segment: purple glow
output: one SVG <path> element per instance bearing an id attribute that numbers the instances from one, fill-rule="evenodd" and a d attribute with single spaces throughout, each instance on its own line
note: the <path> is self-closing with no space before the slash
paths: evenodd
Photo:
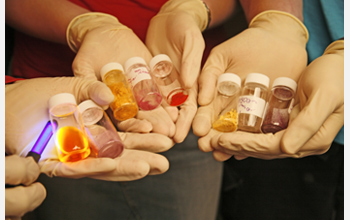
<path id="1" fill-rule="evenodd" d="M 41 155 L 41 154 L 45 148 L 50 139 L 53 134 L 53 126 L 55 126 L 56 128 L 57 124 L 56 123 L 52 124 L 50 123 L 52 122 L 48 121 L 40 135 L 34 145 L 32 149 L 31 148 L 31 152 L 33 152 L 37 154 Z"/>

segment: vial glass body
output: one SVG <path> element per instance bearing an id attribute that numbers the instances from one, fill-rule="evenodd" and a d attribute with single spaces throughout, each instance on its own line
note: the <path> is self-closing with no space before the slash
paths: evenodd
<path id="1" fill-rule="evenodd" d="M 122 70 L 114 69 L 105 74 L 102 79 L 105 84 L 109 87 L 114 95 L 114 101 L 110 105 L 111 110 L 113 111 L 113 115 L 116 120 L 123 121 L 132 118 L 138 113 L 138 107 L 132 91 L 130 86 L 127 81 L 125 76 Z"/>
<path id="2" fill-rule="evenodd" d="M 170 106 L 179 106 L 187 100 L 188 96 L 188 91 L 182 88 L 179 79 L 179 75 L 168 56 L 161 54 L 156 56 L 151 60 L 150 64 L 151 68 L 151 72 L 160 91 L 165 99 Z"/>
<path id="3" fill-rule="evenodd" d="M 286 86 L 277 86 L 272 88 L 271 92 L 265 112 L 264 120 L 261 129 L 263 133 L 275 133 L 288 127 L 289 120 L 289 115 L 293 106 L 293 102 L 295 93 L 292 89 Z"/>
<path id="4" fill-rule="evenodd" d="M 126 69 L 126 74 L 128 82 L 131 86 L 134 95 L 138 105 L 142 110 L 152 110 L 156 108 L 160 105 L 162 100 L 162 96 L 159 91 L 157 86 L 151 77 L 150 72 L 148 66 L 142 63 L 136 63 L 127 68 Z"/>
<path id="5" fill-rule="evenodd" d="M 113 124 L 103 109 L 90 100 L 88 100 L 83 102 L 79 105 L 86 130 L 92 142 L 91 147 L 96 157 L 107 157 L 114 158 L 118 156 L 123 152 L 124 146 Z"/>
<path id="6" fill-rule="evenodd" d="M 50 110 L 50 117 L 51 123 L 57 123 L 57 127 L 53 128 L 54 137 L 59 156 L 60 162 L 72 162 L 84 159 L 89 156 L 90 152 L 91 152 L 86 132 L 85 131 L 80 112 L 76 104 L 67 103 L 54 106 Z"/>
<path id="7" fill-rule="evenodd" d="M 216 116 L 219 111 L 219 115 L 214 121 L 212 127 L 217 130 L 223 132 L 232 132 L 237 130 L 237 123 L 238 125 L 237 119 L 238 115 L 237 112 L 237 108 L 238 98 L 240 94 L 240 80 L 238 77 L 239 81 L 238 82 L 228 81 L 223 81 L 218 83 L 217 88 L 217 92 L 216 96 L 214 100 L 214 111 Z"/>
<path id="8" fill-rule="evenodd" d="M 260 129 L 263 117 L 264 110 L 268 94 L 268 87 L 261 84 L 252 82 L 253 83 L 246 83 L 242 90 L 242 93 L 238 101 L 238 130 L 250 132 L 255 133 L 260 133 L 262 129 Z"/>

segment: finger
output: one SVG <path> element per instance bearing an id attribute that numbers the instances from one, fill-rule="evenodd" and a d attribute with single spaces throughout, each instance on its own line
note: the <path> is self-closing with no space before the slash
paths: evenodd
<path id="1" fill-rule="evenodd" d="M 119 134 L 123 142 L 126 149 L 132 149 L 143 150 L 153 152 L 163 152 L 169 150 L 174 144 L 173 140 L 170 138 L 164 135 L 155 133 L 142 134 L 136 133 L 124 133 L 120 132 Z"/>
<path id="2" fill-rule="evenodd" d="M 181 69 L 180 74 L 181 78 L 183 81 L 183 85 L 185 89 L 191 89 L 196 81 L 198 77 L 200 70 L 202 57 L 203 55 L 205 45 L 204 40 L 201 33 L 196 33 L 189 35 L 185 36 L 184 46 L 184 50 L 182 56 Z"/>
<path id="3" fill-rule="evenodd" d="M 222 162 L 227 160 L 231 158 L 233 156 L 229 154 L 228 154 L 215 150 L 213 152 L 213 157 L 218 161 Z"/>
<path id="4" fill-rule="evenodd" d="M 40 205 L 44 200 L 46 196 L 46 191 L 44 187 L 41 183 L 34 183 L 26 187 L 22 186 L 18 186 L 14 188 L 5 188 L 5 216 L 23 216 L 26 212 L 32 211 Z"/>
<path id="5" fill-rule="evenodd" d="M 208 134 L 198 139 L 198 143 L 199 149 L 203 151 L 204 152 L 209 152 L 214 150 L 214 149 L 211 145 L 211 139 L 214 137 L 218 138 L 219 136 L 223 134 L 224 133 L 219 132 L 215 130 L 211 129 Z"/>
<path id="6" fill-rule="evenodd" d="M 17 155 L 13 155 L 9 156 L 5 156 L 5 184 L 17 185 L 21 184 L 28 185 L 32 183 L 37 179 L 40 174 L 40 170 L 38 165 L 34 160 L 32 157 L 22 158 Z"/>
<path id="7" fill-rule="evenodd" d="M 126 121 L 117 122 L 118 129 L 125 132 L 145 133 L 147 133 L 151 132 L 153 128 L 152 124 L 148 121 L 144 119 L 142 120 L 134 118 L 130 118 L 132 119 L 124 120 Z"/>
<path id="8" fill-rule="evenodd" d="M 103 83 L 99 81 L 95 81 L 91 83 L 90 84 L 88 88 L 88 97 L 94 101 L 99 105 L 105 107 L 104 109 L 106 109 L 110 103 L 112 103 L 114 100 L 114 96 L 111 90 Z"/>
<path id="9" fill-rule="evenodd" d="M 331 101 L 335 99 L 323 99 L 328 95 L 320 91 L 311 97 L 310 96 L 308 101 L 304 107 L 293 121 L 289 125 L 284 135 L 281 143 L 283 151 L 288 154 L 292 155 L 299 151 L 299 150 L 308 140 L 314 136 L 324 123 L 328 116 L 332 114 L 335 110 L 334 105 Z"/>
<path id="10" fill-rule="evenodd" d="M 72 178 L 80 178 L 84 177 L 98 174 L 111 172 L 115 169 L 116 165 L 113 159 L 109 158 L 89 158 L 74 162 L 67 162 L 63 163 L 56 160 L 51 159 L 43 161 L 39 163 L 41 167 L 41 171 L 51 177 L 56 176 Z"/>
<path id="11" fill-rule="evenodd" d="M 237 160 L 242 160 L 248 158 L 247 156 L 238 155 L 234 155 L 234 158 Z"/>
<path id="12" fill-rule="evenodd" d="M 194 134 L 201 137 L 207 135 L 210 130 L 212 126 L 212 106 L 208 105 L 206 106 L 202 106 L 198 108 L 197 112 L 193 121 L 193 126 L 192 124 Z"/>
<path id="13" fill-rule="evenodd" d="M 220 54 L 216 54 L 215 51 L 215 47 L 210 54 L 203 68 L 198 81 L 199 83 L 199 87 L 198 102 L 200 106 L 208 105 L 214 98 L 214 96 L 216 92 L 216 87 L 217 79 L 221 74 L 225 72 L 226 68 L 225 62 L 223 58 Z"/>

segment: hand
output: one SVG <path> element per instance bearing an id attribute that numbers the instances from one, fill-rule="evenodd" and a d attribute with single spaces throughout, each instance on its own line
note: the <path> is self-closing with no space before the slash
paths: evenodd
<path id="1" fill-rule="evenodd" d="M 213 151 L 213 155 L 217 160 L 222 161 L 229 159 L 233 154 L 236 159 L 243 159 L 247 157 L 252 157 L 264 159 L 270 159 L 290 157 L 298 158 L 313 155 L 323 154 L 328 150 L 336 135 L 344 123 L 344 90 L 343 86 L 344 68 L 344 41 L 337 41 L 329 46 L 325 51 L 324 55 L 313 61 L 303 72 L 298 85 L 298 96 L 300 103 L 294 107 L 290 116 L 290 123 L 286 130 L 281 131 L 274 134 L 253 134 L 244 132 L 222 133 L 212 130 L 208 134 L 199 140 L 199 145 L 202 150 L 206 152 Z M 324 98 L 331 96 L 331 99 Z"/>
<path id="2" fill-rule="evenodd" d="M 114 98 L 107 86 L 101 82 L 97 81 L 74 77 L 64 77 L 50 78 L 46 77 L 19 81 L 13 84 L 6 85 L 6 128 L 5 141 L 6 153 L 11 155 L 14 154 L 25 156 L 30 150 L 39 134 L 46 123 L 49 119 L 47 105 L 49 99 L 52 95 L 63 92 L 69 92 L 75 95 L 78 103 L 87 99 L 91 99 L 100 105 L 108 105 Z M 148 134 L 128 133 L 126 134 L 120 134 L 126 148 L 123 154 L 119 157 L 115 159 L 105 158 L 89 158 L 85 160 L 74 163 L 61 163 L 58 159 L 57 151 L 56 151 L 53 140 L 50 141 L 40 160 L 41 171 L 49 175 L 56 175 L 64 177 L 77 178 L 88 176 L 95 178 L 113 180 L 132 180 L 141 178 L 148 174 L 162 173 L 166 171 L 169 165 L 167 159 L 161 155 L 152 153 L 150 151 L 160 152 L 165 151 L 173 146 L 173 141 L 169 138 L 163 135 L 154 133 Z M 147 129 L 150 127 L 144 124 L 144 127 L 139 126 L 139 129 Z"/>
<path id="3" fill-rule="evenodd" d="M 123 65 L 127 59 L 136 56 L 142 57 L 148 63 L 152 57 L 149 51 L 139 38 L 134 34 L 132 30 L 120 23 L 116 17 L 102 13 L 93 12 L 80 15 L 74 18 L 70 23 L 67 29 L 67 38 L 68 44 L 73 51 L 77 53 L 72 66 L 73 70 L 75 76 L 80 76 L 92 79 L 101 79 L 100 74 L 100 69 L 106 64 L 110 62 L 117 62 Z"/>
<path id="4" fill-rule="evenodd" d="M 234 73 L 240 76 L 243 83 L 245 78 L 249 73 L 258 72 L 269 76 L 271 82 L 276 78 L 282 76 L 287 76 L 297 81 L 303 69 L 306 67 L 307 59 L 305 47 L 308 38 L 308 34 L 305 28 L 299 20 L 291 15 L 283 12 L 275 11 L 266 11 L 256 16 L 247 29 L 223 43 L 215 47 L 211 52 L 204 66 L 201 74 L 199 78 L 199 89 L 198 102 L 200 106 L 193 122 L 193 129 L 195 134 L 199 136 L 207 135 L 210 130 L 214 113 L 210 110 L 215 108 L 202 108 L 213 102 L 216 91 L 216 85 L 217 79 L 222 73 L 229 72 Z"/>
<path id="5" fill-rule="evenodd" d="M 328 150 L 338 132 L 344 124 L 344 40 L 338 40 L 327 47 L 323 55 L 312 62 L 304 71 L 300 79 L 298 93 L 300 102 L 298 108 L 294 108 L 291 117 L 291 122 L 288 128 L 282 138 L 281 146 L 283 151 L 291 155 L 298 157 L 302 157 L 315 154 L 323 154 Z"/>
<path id="6" fill-rule="evenodd" d="M 46 196 L 46 191 L 44 187 L 41 183 L 33 183 L 38 177 L 40 173 L 39 167 L 33 159 L 32 157 L 22 158 L 16 155 L 5 156 L 5 184 L 15 185 L 16 187 L 10 188 L 5 188 L 5 216 L 13 218 L 15 217 L 19 218 L 28 212 L 33 210 L 37 207 L 42 203 Z M 22 184 L 22 186 L 18 186 L 16 185 Z"/>

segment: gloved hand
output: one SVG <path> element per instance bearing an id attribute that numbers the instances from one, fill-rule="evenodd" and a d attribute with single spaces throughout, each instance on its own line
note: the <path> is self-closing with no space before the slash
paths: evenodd
<path id="1" fill-rule="evenodd" d="M 117 62 L 124 64 L 127 59 L 136 56 L 142 57 L 148 63 L 152 57 L 149 51 L 139 38 L 135 35 L 133 31 L 119 22 L 117 18 L 111 15 L 103 13 L 91 12 L 76 16 L 70 23 L 67 29 L 67 40 L 68 44 L 73 51 L 77 53 L 72 66 L 73 70 L 75 76 L 80 76 L 87 77 L 91 79 L 101 79 L 100 74 L 100 69 L 106 64 L 110 62 Z"/>
<path id="2" fill-rule="evenodd" d="M 207 108 L 202 107 L 210 104 L 213 100 L 216 93 L 216 85 L 217 79 L 222 73 L 229 72 L 234 73 L 240 76 L 243 83 L 247 74 L 258 72 L 269 76 L 271 82 L 276 78 L 282 76 L 287 76 L 297 81 L 301 73 L 306 66 L 307 62 L 307 56 L 305 48 L 308 38 L 308 33 L 304 25 L 296 18 L 290 14 L 280 11 L 266 11 L 259 14 L 253 18 L 248 28 L 232 38 L 217 46 L 212 50 L 204 66 L 199 78 L 199 89 L 198 102 L 201 107 L 199 108 L 193 123 L 193 129 L 195 134 L 199 136 L 204 136 L 210 131 L 212 123 L 212 117 L 213 113 Z"/>
<path id="3" fill-rule="evenodd" d="M 189 89 L 189 96 L 185 103 L 178 108 L 180 108 L 178 120 L 176 122 L 176 130 L 174 138 L 175 142 L 179 143 L 183 141 L 187 135 L 191 127 L 192 121 L 197 110 L 197 87 L 196 85 L 201 66 L 201 62 L 205 46 L 204 40 L 201 32 L 207 27 L 209 21 L 207 10 L 204 4 L 201 0 L 171 0 L 164 4 L 156 16 L 153 17 L 148 28 L 146 39 L 146 44 L 153 55 L 162 54 L 167 54 L 171 59 L 174 65 L 174 68 L 178 71 L 184 88 Z"/>
<path id="4" fill-rule="evenodd" d="M 38 177 L 40 173 L 39 167 L 33 159 L 32 157 L 22 158 L 17 155 L 5 156 L 5 184 L 13 185 L 17 187 L 9 188 L 5 188 L 5 217 L 13 219 L 22 217 L 26 213 L 33 210 L 37 207 L 42 203 L 46 196 L 46 191 L 44 187 L 41 183 L 33 183 Z M 20 186 L 16 185 L 23 184 Z"/>
<path id="5" fill-rule="evenodd" d="M 46 77 L 19 81 L 13 84 L 6 85 L 6 122 L 5 143 L 6 153 L 10 155 L 14 154 L 25 156 L 32 147 L 45 124 L 49 119 L 47 106 L 49 98 L 55 94 L 63 92 L 69 92 L 75 95 L 78 103 L 87 99 L 91 99 L 100 105 L 108 105 L 114 98 L 107 86 L 101 82 L 93 80 L 89 80 L 78 77 L 64 77 L 50 78 Z M 58 159 L 57 151 L 54 146 L 54 141 L 51 139 L 41 158 L 39 165 L 41 166 L 41 171 L 50 176 L 54 175 L 63 177 L 78 178 L 85 176 L 90 176 L 94 178 L 113 180 L 132 180 L 141 178 L 148 174 L 164 173 L 168 168 L 169 164 L 164 156 L 145 151 L 143 150 L 159 152 L 167 150 L 173 146 L 173 141 L 164 135 L 153 133 L 147 134 L 131 133 L 121 134 L 120 135 L 126 148 L 123 154 L 119 157 L 114 159 L 106 158 L 90 158 L 78 162 L 66 163 L 61 163 Z M 139 131 L 149 132 L 149 129 L 152 125 L 148 122 L 142 121 L 138 127 Z"/>
<path id="6" fill-rule="evenodd" d="M 236 159 L 243 159 L 247 157 L 252 157 L 264 159 L 269 159 L 291 157 L 298 158 L 313 155 L 323 154 L 327 151 L 338 132 L 344 123 L 344 40 L 340 40 L 331 44 L 325 51 L 323 55 L 312 62 L 303 72 L 300 79 L 297 93 L 300 103 L 295 106 L 291 112 L 289 125 L 286 129 L 274 134 L 255 134 L 244 132 L 222 133 L 212 130 L 206 136 L 202 137 L 199 141 L 200 148 L 206 152 L 213 151 L 213 155 L 217 160 L 222 161 L 229 159 L 233 154 Z"/>

